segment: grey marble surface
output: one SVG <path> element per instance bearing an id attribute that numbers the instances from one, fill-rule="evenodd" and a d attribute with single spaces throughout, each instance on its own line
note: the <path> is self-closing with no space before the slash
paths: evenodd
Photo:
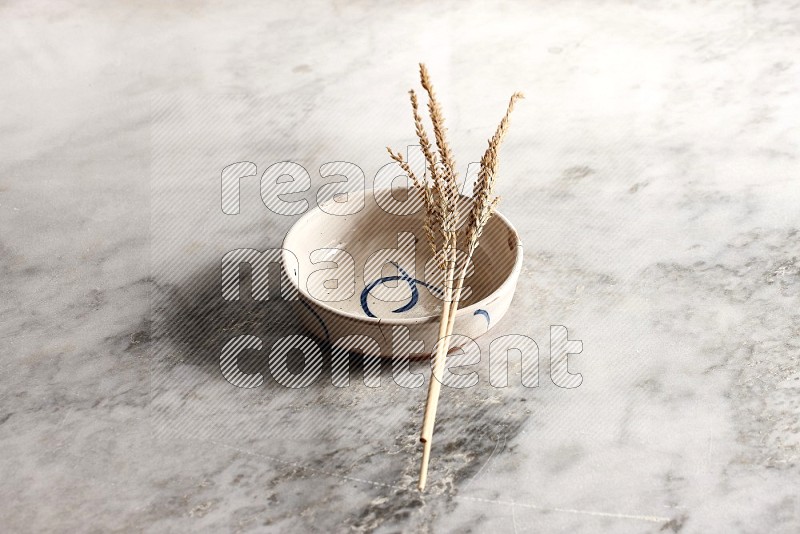
<path id="1" fill-rule="evenodd" d="M 371 4 L 359 2 L 213 5 L 199 2 L 169 8 L 157 2 L 19 2 L 0 5 L 2 71 L 0 131 L 0 530 L 6 532 L 371 531 L 470 532 L 797 532 L 800 528 L 800 213 L 799 148 L 800 12 L 797 2 L 630 2 Z M 502 212 L 516 225 L 526 246 L 523 270 L 510 315 L 479 342 L 482 349 L 502 334 L 524 334 L 537 341 L 542 353 L 539 388 L 521 387 L 518 362 L 512 363 L 509 388 L 489 388 L 486 360 L 478 366 L 479 387 L 443 391 L 428 493 L 414 490 L 424 390 L 399 388 L 385 371 L 381 389 L 366 389 L 356 373 L 349 388 L 332 388 L 329 373 L 307 390 L 233 388 L 219 373 L 219 337 L 232 330 L 275 336 L 291 320 L 278 303 L 229 307 L 218 301 L 219 254 L 232 248 L 277 246 L 294 218 L 272 216 L 259 202 L 257 181 L 242 185 L 242 216 L 224 219 L 219 210 L 219 176 L 224 165 L 249 159 L 262 171 L 275 161 L 294 160 L 311 171 L 313 190 L 323 183 L 316 171 L 326 161 L 356 162 L 370 179 L 387 160 L 383 147 L 413 142 L 405 91 L 414 85 L 418 60 L 427 61 L 439 85 L 459 163 L 477 160 L 512 91 L 526 91 L 502 154 Z M 549 325 L 565 325 L 584 348 L 569 365 L 584 378 L 579 388 L 558 389 L 548 375 Z"/>

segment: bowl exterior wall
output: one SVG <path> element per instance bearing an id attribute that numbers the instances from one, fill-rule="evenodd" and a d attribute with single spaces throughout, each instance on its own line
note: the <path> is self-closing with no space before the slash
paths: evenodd
<path id="1" fill-rule="evenodd" d="M 318 305 L 313 299 L 300 295 L 301 302 L 297 303 L 299 316 L 308 333 L 321 342 L 337 347 L 349 346 L 349 350 L 362 354 L 374 354 L 383 357 L 409 357 L 416 358 L 429 356 L 434 350 L 438 340 L 439 326 L 438 318 L 433 320 L 422 320 L 402 325 L 372 322 L 340 315 Z M 478 309 L 469 311 L 459 310 L 454 326 L 454 334 L 475 339 L 485 334 L 500 321 L 510 307 L 520 270 L 515 269 L 507 283 L 486 302 L 481 302 Z M 451 344 L 452 347 L 462 347 L 466 341 L 455 338 Z"/>

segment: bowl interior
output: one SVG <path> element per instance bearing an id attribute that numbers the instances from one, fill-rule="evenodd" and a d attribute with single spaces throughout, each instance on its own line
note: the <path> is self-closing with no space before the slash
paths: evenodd
<path id="1" fill-rule="evenodd" d="M 339 215 L 327 213 L 325 204 L 313 209 L 299 219 L 287 235 L 283 244 L 286 273 L 302 294 L 337 313 L 366 320 L 370 317 L 391 323 L 439 316 L 442 304 L 444 271 L 437 266 L 423 227 L 425 213 L 415 193 L 402 191 L 399 196 L 410 195 L 407 205 L 419 208 L 412 214 L 398 215 L 385 211 L 371 195 L 367 195 L 365 207 L 355 214 Z M 464 284 L 460 310 L 466 310 L 472 305 L 488 300 L 512 274 L 517 260 L 519 239 L 515 231 L 502 216 L 493 216 L 484 230 Z M 459 233 L 458 248 L 465 248 L 463 233 Z"/>

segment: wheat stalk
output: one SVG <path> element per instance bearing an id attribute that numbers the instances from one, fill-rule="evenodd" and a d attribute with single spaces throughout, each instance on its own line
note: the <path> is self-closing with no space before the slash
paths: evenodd
<path id="1" fill-rule="evenodd" d="M 480 162 L 480 170 L 473 191 L 472 203 L 465 232 L 467 252 L 457 277 L 457 231 L 459 195 L 455 169 L 456 165 L 450 146 L 447 140 L 443 114 L 425 64 L 420 64 L 420 80 L 429 97 L 428 107 L 438 154 L 434 152 L 420 115 L 416 93 L 411 89 L 410 94 L 416 134 L 419 139 L 431 177 L 430 181 L 418 178 L 399 152 L 395 153 L 387 147 L 390 155 L 410 177 L 415 187 L 419 191 L 426 210 L 424 228 L 434 257 L 441 255 L 439 264 L 444 270 L 444 297 L 439 326 L 439 340 L 434 358 L 420 438 L 424 446 L 418 485 L 420 491 L 425 489 L 437 408 L 441 387 L 441 379 L 467 270 L 486 224 L 493 214 L 500 199 L 494 193 L 498 163 L 498 150 L 508 129 L 510 115 L 517 100 L 524 97 L 521 93 L 513 93 L 506 111 Z M 442 238 L 442 247 L 437 250 L 435 236 L 437 229 Z"/>

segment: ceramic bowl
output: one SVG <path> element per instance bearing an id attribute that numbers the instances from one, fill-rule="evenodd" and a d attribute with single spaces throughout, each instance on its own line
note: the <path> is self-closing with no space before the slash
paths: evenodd
<path id="1" fill-rule="evenodd" d="M 315 207 L 300 218 L 284 238 L 282 256 L 285 275 L 296 290 L 302 308 L 298 313 L 305 327 L 316 337 L 332 346 L 367 354 L 419 357 L 430 355 L 436 346 L 443 293 L 443 271 L 437 267 L 423 229 L 424 211 L 415 190 L 369 190 L 364 205 L 357 213 L 340 215 L 333 201 Z M 509 308 L 521 269 L 522 247 L 518 234 L 508 220 L 498 213 L 491 218 L 480 240 L 456 317 L 453 333 L 473 339 L 482 335 L 497 324 Z M 401 209 L 392 208 L 393 214 L 383 208 L 408 195 Z M 465 339 L 457 336 L 452 339 L 452 347 L 463 346 Z"/>

